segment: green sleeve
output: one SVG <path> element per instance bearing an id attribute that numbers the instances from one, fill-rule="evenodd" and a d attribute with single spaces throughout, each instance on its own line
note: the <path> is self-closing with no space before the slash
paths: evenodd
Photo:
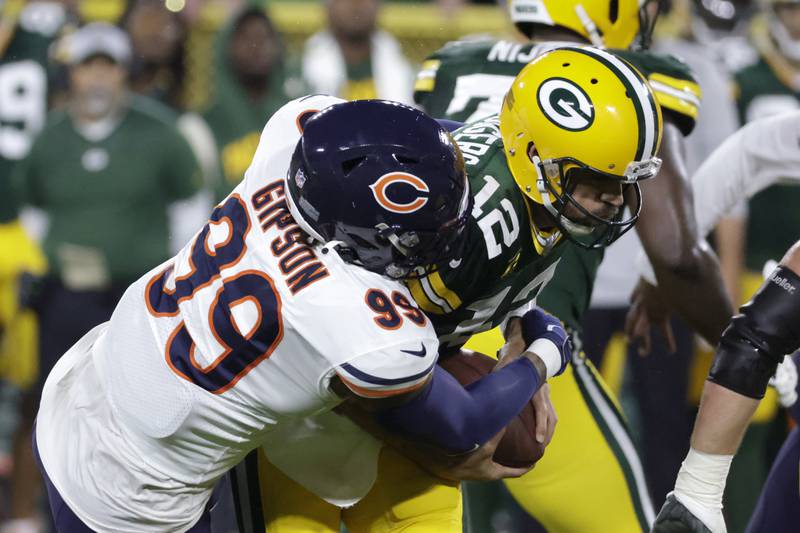
<path id="1" fill-rule="evenodd" d="M 163 145 L 163 156 L 162 179 L 169 202 L 187 198 L 195 194 L 202 187 L 202 174 L 193 152 L 188 143 L 176 129 L 169 127 Z"/>

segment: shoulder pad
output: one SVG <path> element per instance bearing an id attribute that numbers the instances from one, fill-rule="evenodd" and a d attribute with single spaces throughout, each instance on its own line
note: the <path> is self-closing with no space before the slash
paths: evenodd
<path id="1" fill-rule="evenodd" d="M 665 115 L 673 120 L 684 135 L 688 135 L 693 130 L 700 106 L 702 94 L 700 87 L 687 64 L 675 56 L 666 54 L 656 54 L 644 51 L 612 50 L 615 54 L 632 64 L 637 69 L 647 78 L 659 104 Z"/>
<path id="2" fill-rule="evenodd" d="M 447 68 L 452 65 L 464 63 L 482 62 L 495 42 L 494 40 L 486 39 L 450 41 L 441 48 L 426 58 L 422 64 L 417 76 L 414 88 L 415 93 L 432 92 L 435 88 L 437 75 L 442 65 Z"/>

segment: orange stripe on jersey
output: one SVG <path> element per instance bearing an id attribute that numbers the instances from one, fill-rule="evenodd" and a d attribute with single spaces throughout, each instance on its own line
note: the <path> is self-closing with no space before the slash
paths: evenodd
<path id="1" fill-rule="evenodd" d="M 305 110 L 299 114 L 296 118 L 296 124 L 298 131 L 302 134 L 304 131 L 305 124 L 308 119 L 320 110 L 316 109 L 308 109 L 310 110 Z"/>
<path id="2" fill-rule="evenodd" d="M 343 383 L 352 391 L 361 397 L 374 398 L 384 398 L 398 395 L 414 391 L 419 389 L 426 385 L 430 379 L 430 375 L 420 382 L 407 387 L 397 389 L 385 390 L 387 389 L 376 390 L 365 388 L 357 385 L 349 381 L 339 373 L 337 371 L 337 374 Z"/>

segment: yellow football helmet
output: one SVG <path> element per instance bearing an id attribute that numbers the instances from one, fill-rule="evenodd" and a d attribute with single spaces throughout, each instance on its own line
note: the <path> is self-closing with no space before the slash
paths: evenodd
<path id="1" fill-rule="evenodd" d="M 529 37 L 532 24 L 565 28 L 583 37 L 594 46 L 625 49 L 631 45 L 638 35 L 643 46 L 647 46 L 659 10 L 648 9 L 647 4 L 661 4 L 656 0 L 510 0 L 509 4 L 511 19 L 521 32 Z"/>
<path id="2" fill-rule="evenodd" d="M 584 247 L 596 248 L 608 245 L 634 225 L 641 206 L 641 194 L 637 182 L 656 176 L 662 161 L 657 157 L 662 131 L 662 116 L 651 89 L 641 74 L 628 63 L 606 51 L 586 46 L 556 48 L 533 60 L 518 74 L 504 100 L 499 119 L 499 126 L 509 167 L 516 182 L 528 198 L 549 212 L 558 231 L 546 234 L 534 226 L 535 239 L 542 248 L 550 247 L 563 234 Z M 623 209 L 612 219 L 605 219 L 588 212 L 571 195 L 575 180 L 582 177 L 597 180 L 611 180 L 633 188 L 638 204 L 629 207 L 631 216 L 623 221 Z M 591 226 L 577 224 L 564 216 L 564 210 L 570 203 L 593 222 Z M 583 237 L 592 234 L 592 242 Z"/>

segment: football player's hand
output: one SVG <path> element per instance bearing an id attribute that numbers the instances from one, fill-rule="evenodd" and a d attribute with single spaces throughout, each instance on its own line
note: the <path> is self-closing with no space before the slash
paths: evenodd
<path id="1" fill-rule="evenodd" d="M 556 412 L 550 398 L 550 388 L 548 383 L 544 383 L 533 397 L 534 410 L 537 422 L 536 429 L 536 438 L 538 442 L 548 445 L 552 439 L 558 419 Z M 527 347 L 523 337 L 519 318 L 514 318 L 509 321 L 505 334 L 507 342 L 498 353 L 498 362 L 493 371 L 498 370 L 521 355 Z"/>
<path id="2" fill-rule="evenodd" d="M 650 533 L 726 533 L 726 528 L 721 509 L 702 509 L 688 501 L 686 505 L 670 492 L 654 523 Z M 702 521 L 698 515 L 704 516 Z"/>
<path id="3" fill-rule="evenodd" d="M 797 402 L 798 396 L 797 388 L 798 382 L 798 370 L 792 356 L 787 355 L 777 368 L 775 374 L 769 381 L 769 385 L 773 387 L 778 394 L 780 404 L 785 408 L 790 408 Z"/>
<path id="4" fill-rule="evenodd" d="M 668 351 L 674 354 L 677 348 L 670 320 L 672 311 L 658 292 L 657 288 L 641 278 L 631 297 L 631 305 L 626 317 L 625 332 L 631 343 L 638 343 L 638 354 L 643 357 L 649 354 L 652 346 L 651 339 L 651 330 L 656 327 L 661 333 L 667 344 Z"/>
<path id="5" fill-rule="evenodd" d="M 437 476 L 451 481 L 494 481 L 507 478 L 519 477 L 528 472 L 533 467 L 523 468 L 513 468 L 496 463 L 493 458 L 496 449 L 505 432 L 504 428 L 491 439 L 474 451 L 469 453 L 454 457 L 450 457 L 445 460 L 436 460 L 428 469 Z"/>
<path id="6" fill-rule="evenodd" d="M 572 356 L 571 352 L 572 348 L 570 339 L 559 319 L 538 308 L 534 308 L 526 313 L 521 319 L 520 324 L 523 338 L 527 346 L 527 351 L 534 353 L 542 359 L 547 369 L 547 378 L 559 375 L 564 372 Z"/>

